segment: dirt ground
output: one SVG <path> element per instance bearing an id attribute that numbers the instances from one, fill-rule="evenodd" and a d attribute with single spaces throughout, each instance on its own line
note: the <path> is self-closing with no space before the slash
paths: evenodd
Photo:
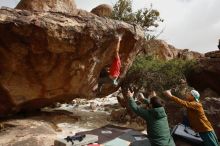
<path id="1" fill-rule="evenodd" d="M 107 124 L 113 124 L 121 126 L 128 126 L 128 125 L 116 123 L 112 122 L 110 118 L 110 114 L 113 109 L 119 108 L 119 106 L 116 98 L 112 97 L 107 97 L 103 99 L 96 99 L 88 101 L 82 99 L 78 99 L 74 100 L 72 104 L 57 104 L 55 108 L 47 107 L 38 112 L 30 114 L 23 114 L 17 115 L 8 119 L 1 120 L 0 135 L 0 146 L 53 146 L 55 138 L 63 138 L 68 136 L 73 135 L 78 132 L 83 131 L 94 129 L 103 126 Z"/>

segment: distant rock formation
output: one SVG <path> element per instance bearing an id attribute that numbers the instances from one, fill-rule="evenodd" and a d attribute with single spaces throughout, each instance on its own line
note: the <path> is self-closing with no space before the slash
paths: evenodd
<path id="1" fill-rule="evenodd" d="M 173 46 L 166 43 L 165 41 L 161 40 L 151 40 L 149 41 L 148 42 L 145 50 L 145 54 L 150 55 L 148 56 L 153 56 L 158 59 L 166 60 L 170 60 L 176 58 L 178 58 L 186 60 L 196 59 L 201 57 L 204 55 L 198 52 L 190 51 L 187 49 L 178 49 Z"/>
<path id="2" fill-rule="evenodd" d="M 91 12 L 92 13 L 98 16 L 103 17 L 110 17 L 112 15 L 113 7 L 110 5 L 106 4 L 102 4 L 92 9 Z"/>
<path id="3" fill-rule="evenodd" d="M 96 97 L 92 91 L 93 87 L 97 85 L 97 81 L 99 74 L 103 67 L 111 62 L 113 57 L 116 43 L 115 38 L 116 32 L 124 32 L 121 44 L 120 52 L 122 63 L 122 78 L 130 67 L 135 57 L 141 48 L 143 48 L 145 42 L 143 30 L 138 26 L 135 31 L 132 25 L 117 21 L 96 16 L 88 12 L 77 10 L 73 13 L 67 14 L 52 12 L 45 12 L 10 9 L 11 8 L 0 9 L 0 98 L 0 116 L 24 110 L 26 111 L 46 106 L 57 101 L 69 101 L 77 97 L 90 99 L 88 98 Z M 110 86 L 107 90 L 103 92 L 103 95 L 107 95 L 117 90 L 117 87 Z M 32 5 L 34 1 L 30 1 Z"/>
<path id="4" fill-rule="evenodd" d="M 73 13 L 76 9 L 76 5 L 74 0 L 21 0 L 16 7 L 16 9 L 26 10 L 33 11 L 52 11 L 56 12 Z"/>
<path id="5" fill-rule="evenodd" d="M 205 53 L 205 57 L 212 58 L 220 58 L 220 51 L 211 51 L 213 52 L 209 52 Z"/>
<path id="6" fill-rule="evenodd" d="M 196 66 L 190 73 L 187 78 L 187 81 L 194 87 L 198 90 L 203 91 L 208 88 L 214 91 L 220 95 L 220 51 L 212 51 L 214 52 L 209 52 L 205 54 L 206 57 L 199 59 Z"/>

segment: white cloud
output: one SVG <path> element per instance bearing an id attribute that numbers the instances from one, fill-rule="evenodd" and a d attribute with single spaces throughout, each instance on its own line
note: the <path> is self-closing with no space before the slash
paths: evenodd
<path id="1" fill-rule="evenodd" d="M 165 40 L 169 43 L 173 45 L 178 48 L 188 48 L 191 50 L 202 52 L 205 52 L 217 49 L 217 44 L 220 37 L 220 10 L 219 8 L 220 4 L 220 0 L 133 0 L 133 6 L 135 10 L 140 8 L 149 7 L 152 2 L 154 8 L 160 11 L 161 17 L 165 20 L 159 29 L 165 28 L 164 32 L 158 37 Z M 118 0 L 75 0 L 78 8 L 84 9 L 89 11 L 93 8 L 100 4 L 106 3 L 107 4 L 113 4 Z M 0 6 L 15 7 L 19 0 L 0 0 Z"/>
<path id="2" fill-rule="evenodd" d="M 167 41 L 176 47 L 181 48 L 188 48 L 192 50 L 202 52 L 206 52 L 217 49 L 217 44 L 220 37 L 220 25 L 218 25 L 220 22 L 220 8 L 219 10 L 220 0 L 190 0 L 186 1 L 176 0 L 169 0 L 165 1 L 161 0 L 150 0 L 153 4 L 154 7 L 160 11 L 161 15 L 166 21 L 161 25 L 165 27 L 164 33 L 159 37 Z"/>

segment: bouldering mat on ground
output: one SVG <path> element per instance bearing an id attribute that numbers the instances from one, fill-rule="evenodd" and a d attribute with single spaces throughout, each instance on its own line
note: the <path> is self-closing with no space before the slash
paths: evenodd
<path id="1" fill-rule="evenodd" d="M 130 142 L 130 143 L 138 139 L 142 139 L 142 138 L 147 136 L 141 133 L 141 132 L 126 128 L 112 125 L 107 125 L 100 128 L 89 131 L 82 132 L 76 133 L 79 134 L 93 134 L 98 136 L 98 142 L 96 143 L 103 144 L 112 140 L 116 138 Z"/>
<path id="2" fill-rule="evenodd" d="M 141 140 L 146 139 L 147 139 L 147 135 L 142 133 L 138 131 L 132 130 L 129 131 L 119 136 L 119 138 L 124 139 L 122 140 L 126 140 L 132 142 Z"/>
<path id="3" fill-rule="evenodd" d="M 130 144 L 130 142 L 119 138 L 118 137 L 114 139 L 103 144 L 105 146 L 129 146 Z"/>
<path id="4" fill-rule="evenodd" d="M 173 129 L 172 132 L 171 132 L 174 139 L 176 142 L 176 140 L 186 142 L 190 144 L 197 145 L 199 146 L 200 145 L 204 142 L 203 141 L 199 135 L 199 134 L 194 132 L 190 127 L 186 127 L 186 126 L 182 124 L 180 124 L 176 125 Z"/>
<path id="5" fill-rule="evenodd" d="M 101 127 L 90 131 L 86 131 L 77 133 L 78 134 L 93 134 L 98 136 L 98 141 L 96 142 L 101 144 L 111 140 L 117 137 L 118 137 L 126 132 L 130 131 L 132 129 L 122 128 L 124 127 L 119 127 L 112 125 L 108 125 Z"/>

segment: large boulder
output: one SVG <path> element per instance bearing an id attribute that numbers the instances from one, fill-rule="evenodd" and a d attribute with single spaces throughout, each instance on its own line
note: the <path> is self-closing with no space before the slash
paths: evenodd
<path id="1" fill-rule="evenodd" d="M 113 7 L 110 5 L 106 4 L 102 4 L 92 9 L 91 12 L 92 13 L 98 16 L 103 17 L 110 17 L 111 16 L 113 11 Z"/>
<path id="2" fill-rule="evenodd" d="M 26 10 L 33 11 L 53 11 L 58 12 L 73 13 L 76 9 L 76 5 L 74 0 L 21 0 L 16 7 L 16 9 Z"/>
<path id="3" fill-rule="evenodd" d="M 187 60 L 195 59 L 199 58 L 203 56 L 203 54 L 197 52 L 191 51 L 188 50 L 190 49 L 178 49 L 173 46 L 162 40 L 157 40 L 156 39 L 148 41 L 147 45 L 145 49 L 145 54 L 150 55 L 148 56 L 153 56 L 158 59 L 166 60 L 170 60 L 176 58 Z"/>
<path id="4" fill-rule="evenodd" d="M 214 91 L 220 95 L 220 55 L 219 57 L 220 51 L 213 51 L 215 52 L 210 52 L 205 54 L 206 57 L 202 58 L 198 60 L 196 65 L 189 74 L 188 73 L 187 79 L 190 85 L 194 87 L 201 92 L 207 89 L 208 88 Z"/>
<path id="5" fill-rule="evenodd" d="M 135 30 L 132 25 L 122 22 L 104 18 L 98 17 L 90 13 L 81 10 L 77 10 L 71 14 L 67 14 L 52 12 L 43 12 L 11 9 L 3 7 L 0 11 L 0 99 L 0 116 L 2 116 L 22 110 L 29 110 L 39 108 L 48 105 L 57 101 L 68 101 L 77 97 L 82 98 L 91 98 L 96 97 L 92 90 L 97 84 L 99 74 L 103 67 L 112 62 L 116 43 L 115 36 L 118 33 L 124 33 L 120 48 L 120 53 L 122 62 L 121 75 L 122 79 L 131 65 L 135 57 L 145 42 L 143 29 L 137 27 Z M 107 95 L 117 90 L 118 87 L 109 86 L 103 95 Z"/>

